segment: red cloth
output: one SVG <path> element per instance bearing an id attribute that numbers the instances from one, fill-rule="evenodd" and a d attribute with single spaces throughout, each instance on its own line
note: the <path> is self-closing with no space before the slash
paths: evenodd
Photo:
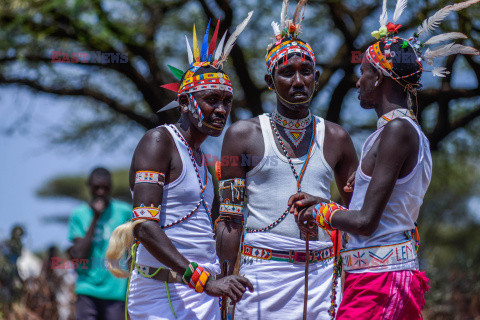
<path id="1" fill-rule="evenodd" d="M 338 310 L 336 320 L 343 320 L 352 319 L 359 320 L 363 319 L 370 320 L 384 319 L 389 320 L 412 320 L 423 319 L 421 312 L 425 304 L 424 294 L 429 290 L 429 281 L 424 272 L 406 270 L 398 271 L 375 273 L 352 273 L 346 272 L 344 293 L 343 298 Z"/>

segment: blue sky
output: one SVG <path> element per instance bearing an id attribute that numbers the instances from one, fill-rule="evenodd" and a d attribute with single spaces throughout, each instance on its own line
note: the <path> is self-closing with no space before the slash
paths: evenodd
<path id="1" fill-rule="evenodd" d="M 23 244 L 32 250 L 43 249 L 52 244 L 56 244 L 63 248 L 68 245 L 67 236 L 67 228 L 59 224 L 47 224 L 41 221 L 42 217 L 54 214 L 67 214 L 80 202 L 74 200 L 62 199 L 44 199 L 36 196 L 36 191 L 51 178 L 64 174 L 87 174 L 95 166 L 102 165 L 112 169 L 125 167 L 129 165 L 136 142 L 141 136 L 141 130 L 134 132 L 118 146 L 111 151 L 103 152 L 99 143 L 85 149 L 77 149 L 54 146 L 48 142 L 49 130 L 65 125 L 66 119 L 73 113 L 69 111 L 71 102 L 55 98 L 51 95 L 41 94 L 33 94 L 29 90 L 10 87 L 0 89 L 0 115 L 3 120 L 1 125 L 0 144 L 4 154 L 0 168 L 1 184 L 0 201 L 2 205 L 2 212 L 3 222 L 0 226 L 0 239 L 4 239 L 10 232 L 11 227 L 18 222 L 26 227 L 26 236 Z M 17 127 L 13 134 L 5 134 L 5 128 Z"/>

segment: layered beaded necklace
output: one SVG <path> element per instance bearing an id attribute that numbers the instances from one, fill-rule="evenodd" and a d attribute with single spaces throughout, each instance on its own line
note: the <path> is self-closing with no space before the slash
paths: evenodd
<path id="1" fill-rule="evenodd" d="M 288 153 L 279 132 L 273 119 L 273 114 L 268 114 L 271 126 L 274 132 L 276 137 L 279 142 L 292 170 L 294 176 L 297 182 L 297 192 L 301 192 L 301 182 L 309 162 L 311 153 L 315 142 L 316 132 L 316 122 L 313 116 L 309 114 L 310 119 L 309 123 L 313 123 L 312 137 L 310 143 L 308 150 L 307 157 L 303 165 L 299 176 Z M 265 232 L 271 230 L 284 220 L 288 216 L 289 212 L 289 208 L 287 208 L 283 214 L 271 224 L 265 227 L 257 229 L 246 228 L 246 232 L 249 233 Z"/>
<path id="2" fill-rule="evenodd" d="M 305 136 L 307 127 L 309 126 L 313 118 L 310 113 L 303 119 L 290 119 L 281 115 L 275 110 L 271 115 L 271 117 L 275 123 L 282 127 L 290 141 L 292 142 L 296 149 Z"/>
<path id="3" fill-rule="evenodd" d="M 213 223 L 211 219 L 211 214 L 205 201 L 204 196 L 204 192 L 206 189 L 208 181 L 207 176 L 207 166 L 205 166 L 204 182 L 202 182 L 197 164 L 194 155 L 192 148 L 190 147 L 188 143 L 178 130 L 175 125 L 170 125 L 170 129 L 171 127 L 182 142 L 187 148 L 189 155 L 191 161 L 195 170 L 197 178 L 199 183 L 200 189 L 200 200 L 191 212 L 185 216 L 178 220 L 174 222 L 164 226 L 162 226 L 162 230 L 163 229 L 169 228 L 182 222 L 186 220 L 192 216 L 198 209 L 202 204 L 206 211 L 209 218 L 211 224 L 213 229 Z M 202 151 L 200 150 L 202 161 L 203 163 L 204 156 Z"/>
<path id="4" fill-rule="evenodd" d="M 377 121 L 377 130 L 381 128 L 387 124 L 389 122 L 396 118 L 403 117 L 408 117 L 416 121 L 416 118 L 412 110 L 404 108 L 399 108 L 386 113 L 386 114 L 382 115 Z"/>

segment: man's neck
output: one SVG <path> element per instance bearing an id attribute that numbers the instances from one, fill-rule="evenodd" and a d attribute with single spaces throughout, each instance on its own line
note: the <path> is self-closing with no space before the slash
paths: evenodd
<path id="1" fill-rule="evenodd" d="M 375 108 L 376 113 L 378 118 L 387 113 L 393 110 L 397 109 L 404 108 L 408 109 L 408 104 L 407 99 L 403 92 L 399 93 L 390 91 L 383 94 L 382 100 L 380 105 Z"/>
<path id="2" fill-rule="evenodd" d="M 282 102 L 277 102 L 277 112 L 281 115 L 290 119 L 301 119 L 307 117 L 309 113 L 309 106 L 303 106 L 297 105 L 292 108 L 288 108 L 281 103 Z"/>
<path id="3" fill-rule="evenodd" d="M 193 150 L 199 150 L 201 145 L 205 140 L 208 136 L 198 131 L 196 127 L 191 123 L 187 120 L 188 121 L 181 121 L 177 123 L 177 127 L 189 145 Z"/>

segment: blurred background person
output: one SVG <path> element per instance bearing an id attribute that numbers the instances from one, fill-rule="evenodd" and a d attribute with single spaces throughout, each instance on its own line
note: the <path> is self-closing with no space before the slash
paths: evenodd
<path id="1" fill-rule="evenodd" d="M 109 239 L 112 232 L 115 228 L 129 220 L 131 216 L 130 205 L 110 198 L 112 182 L 110 173 L 106 168 L 97 167 L 90 173 L 87 184 L 90 190 L 91 200 L 77 207 L 70 216 L 68 238 L 74 244 L 68 249 L 68 253 L 76 269 L 78 276 L 75 291 L 77 295 L 76 310 L 76 319 L 88 320 L 99 319 L 124 319 L 124 305 L 127 283 L 127 279 L 119 279 L 110 274 L 106 268 L 104 262 Z"/>
<path id="2" fill-rule="evenodd" d="M 18 300 L 23 286 L 23 282 L 19 276 L 17 265 L 17 261 L 21 254 L 23 245 L 22 244 L 22 237 L 24 234 L 23 228 L 19 225 L 15 225 L 12 229 L 10 239 L 5 240 L 0 246 L 1 250 L 0 259 L 0 302 L 2 305 L 2 313 L 6 315 L 10 314 L 13 302 Z"/>

